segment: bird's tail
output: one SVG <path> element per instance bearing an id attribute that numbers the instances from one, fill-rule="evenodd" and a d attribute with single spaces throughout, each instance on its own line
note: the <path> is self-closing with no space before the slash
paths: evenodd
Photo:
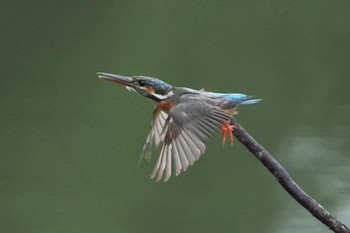
<path id="1" fill-rule="evenodd" d="M 254 104 L 259 102 L 262 100 L 260 99 L 254 99 L 254 97 L 252 96 L 240 93 L 233 93 L 231 94 L 226 94 L 224 95 L 225 97 L 230 99 L 234 101 L 238 104 L 246 105 L 250 104 Z"/>
<path id="2" fill-rule="evenodd" d="M 248 100 L 244 100 L 239 104 L 245 105 L 258 103 L 262 101 L 262 99 L 246 99 Z"/>

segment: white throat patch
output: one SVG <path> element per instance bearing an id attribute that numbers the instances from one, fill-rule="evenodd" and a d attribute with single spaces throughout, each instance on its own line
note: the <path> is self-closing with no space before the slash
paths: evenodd
<path id="1" fill-rule="evenodd" d="M 154 93 L 153 94 L 155 97 L 161 100 L 163 100 L 168 98 L 174 94 L 174 93 L 175 92 L 171 91 L 169 93 L 165 95 L 161 95 Z"/>
<path id="2" fill-rule="evenodd" d="M 132 91 L 137 92 L 134 88 L 127 86 L 125 86 L 128 91 Z"/>

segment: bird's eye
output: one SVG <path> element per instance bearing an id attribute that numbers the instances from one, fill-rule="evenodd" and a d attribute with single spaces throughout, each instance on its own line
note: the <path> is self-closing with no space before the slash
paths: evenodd
<path id="1" fill-rule="evenodd" d="M 144 87 L 145 85 L 145 84 L 144 80 L 138 80 L 138 82 L 139 86 Z"/>

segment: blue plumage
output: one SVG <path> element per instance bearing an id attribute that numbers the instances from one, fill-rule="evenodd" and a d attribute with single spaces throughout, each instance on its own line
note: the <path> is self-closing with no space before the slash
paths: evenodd
<path id="1" fill-rule="evenodd" d="M 206 96 L 215 98 L 219 98 L 222 97 L 229 100 L 237 103 L 238 104 L 246 105 L 249 104 L 253 104 L 257 103 L 261 101 L 261 99 L 253 99 L 253 97 L 245 94 L 239 93 L 222 93 L 206 92 Z"/>

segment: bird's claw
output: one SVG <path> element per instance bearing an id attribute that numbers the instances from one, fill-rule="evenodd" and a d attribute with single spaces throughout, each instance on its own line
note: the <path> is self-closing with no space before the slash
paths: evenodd
<path id="1" fill-rule="evenodd" d="M 226 141 L 226 132 L 228 131 L 229 136 L 230 144 L 233 145 L 233 131 L 235 127 L 234 125 L 230 125 L 228 121 L 224 121 L 221 126 L 222 136 L 222 144 L 224 145 Z"/>

